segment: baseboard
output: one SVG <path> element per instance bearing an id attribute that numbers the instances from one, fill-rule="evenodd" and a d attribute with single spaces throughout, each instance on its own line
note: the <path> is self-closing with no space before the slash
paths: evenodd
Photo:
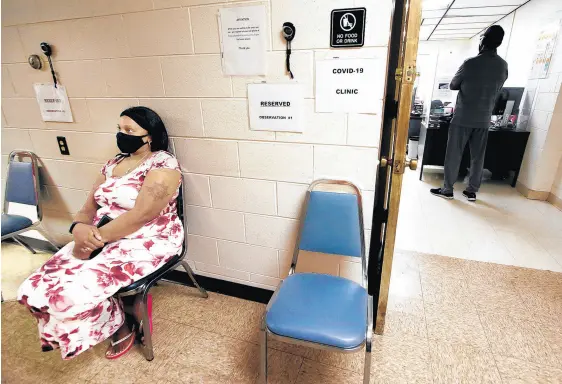
<path id="1" fill-rule="evenodd" d="M 209 291 L 235 297 L 246 300 L 267 304 L 273 295 L 272 291 L 264 289 L 227 281 L 199 275 L 195 275 L 195 278 L 200 285 Z M 179 284 L 192 287 L 194 286 L 186 273 L 180 271 L 174 270 L 167 273 L 163 279 Z"/>
<path id="2" fill-rule="evenodd" d="M 525 197 L 532 200 L 538 200 L 545 201 L 549 198 L 550 192 L 544 191 L 538 191 L 530 189 L 519 181 L 517 181 L 516 186 L 517 191 L 518 191 Z"/>
<path id="3" fill-rule="evenodd" d="M 548 197 L 547 201 L 557 208 L 562 211 L 562 198 L 557 196 L 552 193 L 550 193 Z"/>
<path id="4" fill-rule="evenodd" d="M 273 292 L 269 290 L 245 285 L 199 275 L 195 275 L 197 282 L 208 291 L 214 292 L 243 299 L 257 302 L 267 304 L 271 298 Z M 187 286 L 194 286 L 186 273 L 174 270 L 166 274 L 164 279 L 171 282 Z M 52 246 L 46 241 L 28 237 L 20 236 L 26 243 L 36 250 L 51 252 L 55 252 Z M 12 239 L 6 241 L 16 243 Z"/>

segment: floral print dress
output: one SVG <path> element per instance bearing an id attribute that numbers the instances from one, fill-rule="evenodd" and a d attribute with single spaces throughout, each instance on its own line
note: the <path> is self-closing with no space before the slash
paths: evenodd
<path id="1" fill-rule="evenodd" d="M 80 260 L 72 255 L 74 242 L 70 242 L 23 282 L 18 291 L 18 301 L 27 306 L 37 320 L 42 347 L 44 351 L 60 348 L 63 359 L 72 358 L 108 338 L 120 328 L 124 321 L 124 314 L 121 301 L 113 296 L 118 290 L 152 273 L 181 251 L 184 238 L 183 225 L 177 214 L 176 200 L 177 192 L 160 215 L 129 236 L 105 246 L 99 255 L 90 260 Z M 133 208 L 147 172 L 157 169 L 169 169 L 180 170 L 177 160 L 165 151 L 156 152 L 131 172 L 121 177 L 112 177 L 113 168 L 120 162 L 120 157 L 111 160 L 101 169 L 107 180 L 96 189 L 94 196 L 99 207 L 94 222 L 94 226 L 105 214 L 113 219 Z"/>

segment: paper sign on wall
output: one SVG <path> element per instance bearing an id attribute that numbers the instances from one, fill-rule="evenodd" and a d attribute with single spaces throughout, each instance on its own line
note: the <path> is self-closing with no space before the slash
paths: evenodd
<path id="1" fill-rule="evenodd" d="M 222 50 L 222 62 L 223 70 L 226 75 L 266 75 L 266 9 L 264 5 L 254 6 L 227 8 L 221 8 L 219 12 L 219 20 Z"/>
<path id="2" fill-rule="evenodd" d="M 432 98 L 433 99 L 440 99 L 450 101 L 452 98 L 453 93 L 450 89 L 450 82 L 452 81 L 452 77 L 442 77 L 437 79 L 434 92 Z"/>
<path id="3" fill-rule="evenodd" d="M 552 58 L 556 44 L 557 38 L 560 28 L 560 20 L 557 20 L 548 24 L 542 29 L 538 37 L 536 49 L 534 55 L 529 79 L 536 79 L 547 78 Z"/>
<path id="4" fill-rule="evenodd" d="M 251 130 L 281 131 L 288 132 L 303 132 L 303 124 L 302 120 L 304 93 L 301 84 L 248 84 L 248 91 L 250 126 Z"/>
<path id="5" fill-rule="evenodd" d="M 42 117 L 43 121 L 60 122 L 73 122 L 73 118 L 65 87 L 59 84 L 55 88 L 54 84 L 34 84 L 34 88 Z"/>
<path id="6" fill-rule="evenodd" d="M 381 60 L 377 59 L 330 59 L 326 60 L 317 60 L 316 65 L 316 112 L 344 112 L 367 113 L 376 113 L 380 107 L 380 100 L 383 96 L 384 80 L 381 76 Z"/>

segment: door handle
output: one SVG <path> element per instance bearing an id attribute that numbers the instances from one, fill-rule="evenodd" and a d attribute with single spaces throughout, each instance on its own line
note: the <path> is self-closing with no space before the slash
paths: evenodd
<path id="1" fill-rule="evenodd" d="M 408 157 L 405 161 L 405 166 L 414 171 L 417 169 L 418 161 L 417 159 L 408 159 Z M 383 169 L 384 168 L 389 165 L 393 166 L 393 159 L 387 159 L 387 158 L 383 156 L 380 161 L 380 165 Z M 403 173 L 400 171 L 404 170 L 400 167 L 400 163 L 398 160 L 397 165 L 397 171 L 394 173 Z"/>
<path id="2" fill-rule="evenodd" d="M 417 159 L 409 159 L 407 158 L 405 163 L 407 167 L 409 167 L 410 170 L 414 171 L 417 169 L 418 161 Z"/>

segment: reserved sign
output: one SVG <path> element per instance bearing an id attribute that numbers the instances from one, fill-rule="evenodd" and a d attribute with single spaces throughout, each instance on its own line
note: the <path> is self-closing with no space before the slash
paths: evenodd
<path id="1" fill-rule="evenodd" d="M 299 84 L 248 84 L 248 93 L 250 124 L 250 129 L 255 130 L 290 132 L 303 132 L 302 115 L 302 108 L 304 97 L 302 86 Z"/>

